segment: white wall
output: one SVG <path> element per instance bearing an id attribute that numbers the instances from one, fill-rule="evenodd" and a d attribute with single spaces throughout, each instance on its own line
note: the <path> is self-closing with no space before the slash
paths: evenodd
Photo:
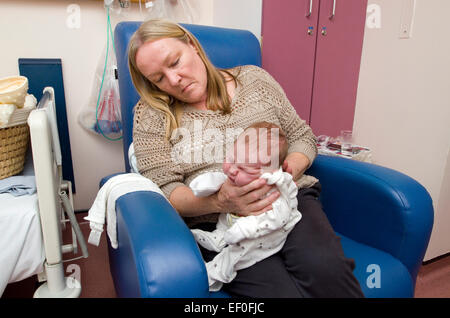
<path id="1" fill-rule="evenodd" d="M 213 19 L 214 25 L 223 27 L 245 29 L 251 31 L 260 41 L 261 33 L 262 1 L 262 0 L 214 0 Z"/>
<path id="2" fill-rule="evenodd" d="M 363 49 L 354 125 L 356 143 L 372 147 L 374 162 L 398 170 L 418 180 L 429 192 L 433 200 L 435 211 L 435 223 L 430 243 L 425 260 L 450 252 L 450 233 L 447 228 L 450 223 L 450 156 L 450 43 L 446 34 L 449 30 L 447 13 L 450 12 L 450 0 L 416 0 L 415 14 L 413 24 L 412 37 L 408 39 L 399 39 L 400 21 L 404 3 L 415 2 L 410 0 L 369 0 L 369 4 L 379 4 L 381 24 L 379 28 L 366 28 Z"/>

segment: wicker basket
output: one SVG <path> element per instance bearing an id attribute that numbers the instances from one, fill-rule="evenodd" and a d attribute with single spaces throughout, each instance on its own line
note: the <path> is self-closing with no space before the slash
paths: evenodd
<path id="1" fill-rule="evenodd" d="M 26 122 L 22 124 L 0 129 L 0 180 L 17 174 L 23 170 L 25 162 L 25 159 L 29 141 L 29 128 Z"/>

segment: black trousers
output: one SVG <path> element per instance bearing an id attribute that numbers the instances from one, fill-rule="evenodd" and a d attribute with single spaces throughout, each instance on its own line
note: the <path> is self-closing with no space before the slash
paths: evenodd
<path id="1" fill-rule="evenodd" d="M 345 257 L 339 238 L 335 234 L 326 216 L 318 199 L 321 191 L 321 186 L 319 182 L 311 188 L 300 189 L 298 197 L 298 209 L 302 214 L 302 218 L 289 234 L 281 251 L 259 262 L 248 268 L 240 270 L 233 281 L 223 286 L 223 290 L 234 296 L 242 297 L 271 298 L 279 297 L 286 298 L 321 297 L 364 297 L 359 284 L 353 273 L 355 265 L 353 260 Z M 200 247 L 204 260 L 207 262 L 213 259 L 216 253 Z M 214 226 L 208 229 L 203 226 L 199 226 L 205 230 L 214 230 Z"/>

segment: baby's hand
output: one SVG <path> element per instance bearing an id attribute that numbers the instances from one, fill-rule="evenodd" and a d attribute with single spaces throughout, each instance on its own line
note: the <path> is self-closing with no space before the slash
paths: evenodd
<path id="1" fill-rule="evenodd" d="M 292 168 L 289 167 L 288 161 L 285 160 L 283 163 L 282 167 L 283 171 L 284 171 L 292 175 Z"/>
<path id="2" fill-rule="evenodd" d="M 292 168 L 289 166 L 288 161 L 285 160 L 283 163 L 282 167 L 283 171 L 284 171 L 292 175 L 293 175 Z M 298 186 L 299 182 L 300 181 L 294 181 L 295 185 Z"/>

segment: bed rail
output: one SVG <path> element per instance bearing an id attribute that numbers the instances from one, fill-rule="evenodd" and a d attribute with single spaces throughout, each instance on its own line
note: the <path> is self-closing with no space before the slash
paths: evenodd
<path id="1" fill-rule="evenodd" d="M 77 252 L 77 239 L 82 251 L 82 257 L 89 257 L 85 241 L 75 217 L 71 196 L 71 187 L 69 182 L 62 179 L 62 168 L 61 151 L 57 126 L 54 92 L 53 87 L 46 87 L 36 109 L 31 112 L 28 119 L 28 124 L 30 128 L 31 143 L 38 198 L 39 209 L 46 259 L 44 266 L 46 282 L 37 289 L 34 296 L 38 298 L 67 297 L 78 297 L 81 292 L 81 284 L 73 277 L 64 277 L 64 271 L 62 254 L 66 252 Z M 66 220 L 64 213 L 65 212 L 72 226 L 73 238 L 72 244 L 62 245 L 62 226 Z"/>

